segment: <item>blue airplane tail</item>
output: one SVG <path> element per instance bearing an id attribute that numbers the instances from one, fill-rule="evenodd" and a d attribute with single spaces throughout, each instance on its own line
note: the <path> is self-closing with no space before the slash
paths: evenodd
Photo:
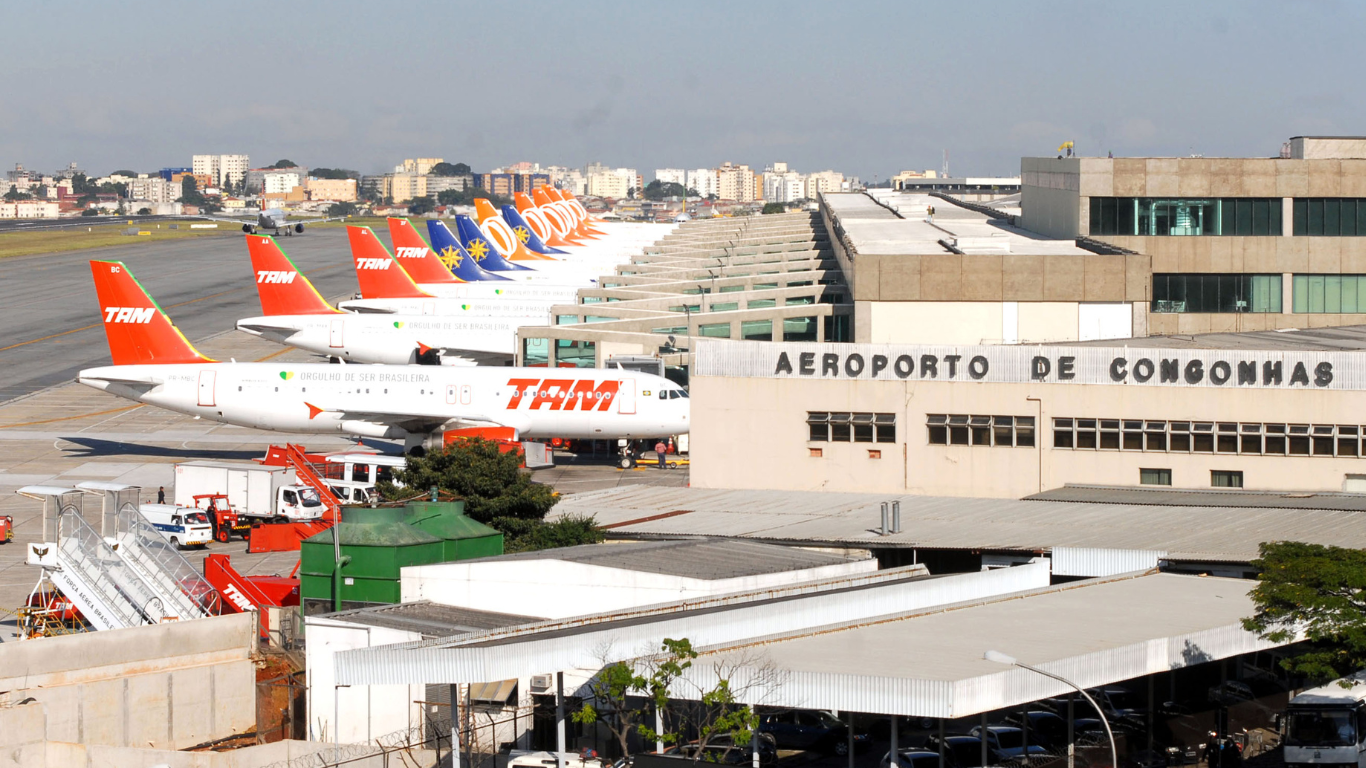
<path id="1" fill-rule="evenodd" d="M 528 249 L 536 253 L 550 255 L 567 255 L 565 251 L 547 246 L 538 236 L 513 205 L 503 205 L 501 214 L 503 218 L 523 242 Z"/>
<path id="2" fill-rule="evenodd" d="M 483 269 L 495 272 L 534 271 L 526 267 L 507 261 L 479 228 L 472 218 L 463 214 L 457 214 L 456 219 L 457 231 L 464 248 Z"/>
<path id="3" fill-rule="evenodd" d="M 429 238 L 433 251 L 457 278 L 470 282 L 479 281 L 502 281 L 510 279 L 488 271 L 462 247 L 461 243 L 442 221 L 435 219 L 428 219 Z"/>

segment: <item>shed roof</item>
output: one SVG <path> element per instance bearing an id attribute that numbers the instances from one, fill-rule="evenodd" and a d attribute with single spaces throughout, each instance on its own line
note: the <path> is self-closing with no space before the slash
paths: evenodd
<path id="1" fill-rule="evenodd" d="M 1366 521 L 1361 512 L 1332 508 L 1276 508 L 1261 506 L 1164 505 L 797 491 L 737 490 L 633 486 L 566 496 L 556 508 L 556 514 L 594 514 L 599 523 L 610 528 L 609 535 L 636 538 L 706 535 L 806 545 L 1048 552 L 1056 546 L 1161 551 L 1175 561 L 1248 562 L 1257 557 L 1260 543 L 1283 539 L 1366 549 Z M 901 501 L 902 532 L 879 536 L 881 501 Z"/>
<path id="2" fill-rule="evenodd" d="M 420 632 L 425 638 L 444 637 L 542 621 L 541 617 L 534 617 L 477 610 L 439 604 L 427 600 L 406 603 L 371 607 L 325 614 L 318 617 L 362 625 Z"/>
<path id="3" fill-rule="evenodd" d="M 696 537 L 662 541 L 587 545 L 509 554 L 463 562 L 522 560 L 556 560 L 624 570 L 709 580 L 728 579 L 845 564 L 862 558 L 757 542 Z"/>
<path id="4" fill-rule="evenodd" d="M 1276 509 L 1331 510 L 1366 512 L 1366 494 L 1342 492 L 1253 490 L 1247 489 L 1183 489 L 1149 486 L 1107 486 L 1070 484 L 1059 488 L 1028 496 L 1027 500 L 1167 506 L 1234 507 Z"/>

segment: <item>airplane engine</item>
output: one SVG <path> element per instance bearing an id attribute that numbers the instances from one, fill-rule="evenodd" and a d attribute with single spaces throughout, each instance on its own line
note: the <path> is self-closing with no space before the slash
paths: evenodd
<path id="1" fill-rule="evenodd" d="M 244 224 L 242 227 L 242 231 L 247 234 L 255 234 L 256 228 L 252 225 L 248 224 Z"/>
<path id="2" fill-rule="evenodd" d="M 297 223 L 299 224 L 294 225 L 294 231 L 299 234 L 302 234 L 304 231 L 304 225 L 301 223 Z"/>

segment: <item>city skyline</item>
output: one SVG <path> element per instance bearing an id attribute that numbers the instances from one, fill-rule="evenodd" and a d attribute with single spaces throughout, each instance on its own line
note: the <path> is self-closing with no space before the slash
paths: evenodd
<path id="1" fill-rule="evenodd" d="M 201 50 L 185 46 L 223 17 L 194 7 L 160 9 L 155 19 L 99 7 L 11 9 L 11 24 L 25 39 L 53 40 L 48 57 L 14 46 L 0 48 L 0 60 L 13 75 L 0 84 L 0 166 L 54 170 L 76 160 L 97 174 L 128 166 L 149 171 L 200 153 L 245 153 L 269 163 L 284 156 L 310 167 L 345 165 L 363 173 L 384 172 L 396 157 L 436 153 L 483 170 L 525 159 L 579 167 L 594 161 L 640 169 L 696 167 L 730 161 L 759 168 L 779 159 L 807 171 L 832 168 L 873 181 L 905 169 L 939 168 L 946 149 L 954 175 L 1017 174 L 1019 156 L 1049 156 L 1062 141 L 1074 140 L 1080 154 L 1271 156 L 1289 135 L 1357 134 L 1366 110 L 1317 73 L 1349 71 L 1353 33 L 1361 27 L 1362 9 L 1345 3 L 1146 5 L 1139 14 L 1066 1 L 1020 8 L 995 3 L 962 8 L 868 4 L 830 16 L 828 6 L 802 5 L 779 15 L 763 4 L 679 14 L 605 3 L 521 10 L 497 6 L 429 7 L 400 15 L 342 3 L 327 10 L 246 3 L 233 7 L 240 19 L 269 18 L 272 23 Z M 391 47 L 390 41 L 411 40 L 420 17 L 427 44 Z M 357 50 L 375 52 L 384 65 L 356 67 Z M 151 27 L 159 42 L 128 47 Z M 543 44 L 525 44 L 540 28 L 546 32 Z M 677 59 L 658 53 L 677 45 Z"/>

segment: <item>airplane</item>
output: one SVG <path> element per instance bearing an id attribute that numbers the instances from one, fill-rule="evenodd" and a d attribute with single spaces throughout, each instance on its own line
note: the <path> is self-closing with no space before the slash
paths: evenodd
<path id="1" fill-rule="evenodd" d="M 368 227 L 351 225 L 347 227 L 361 298 L 342 301 L 337 307 L 348 312 L 371 312 L 419 315 L 461 315 L 490 314 L 539 318 L 523 325 L 544 325 L 548 323 L 550 307 L 556 304 L 575 303 L 577 290 L 572 286 L 524 283 L 515 281 L 417 284 L 399 261 L 394 258 Z M 454 239 L 439 221 L 431 230 L 451 238 L 449 243 L 433 238 L 438 250 L 448 250 Z M 432 258 L 429 248 L 427 258 Z"/>
<path id="2" fill-rule="evenodd" d="M 257 216 L 255 222 L 239 218 L 206 216 L 198 217 L 210 220 L 240 224 L 243 232 L 249 235 L 254 234 L 259 230 L 266 230 L 273 229 L 276 237 L 280 236 L 282 232 L 287 235 L 303 234 L 305 222 L 298 220 L 291 222 L 283 209 L 263 209 Z M 338 217 L 315 219 L 308 219 L 306 223 L 313 224 L 344 220 L 348 217 Z"/>
<path id="3" fill-rule="evenodd" d="M 282 344 L 347 362 L 437 365 L 510 365 L 513 358 L 517 328 L 524 325 L 546 325 L 546 315 L 518 317 L 473 311 L 461 316 L 446 316 L 358 313 L 341 312 L 329 305 L 271 236 L 250 234 L 246 237 L 263 316 L 240 319 L 236 329 Z"/>
<path id="4" fill-rule="evenodd" d="M 416 456 L 441 446 L 446 429 L 495 426 L 513 428 L 517 439 L 648 439 L 688 432 L 689 404 L 686 391 L 660 376 L 621 369 L 302 364 L 298 363 L 222 363 L 204 356 L 186 339 L 121 262 L 90 261 L 113 364 L 81 370 L 78 382 L 133 401 L 236 426 L 300 433 L 331 433 L 404 441 L 405 449 Z"/>
<path id="5" fill-rule="evenodd" d="M 570 247 L 578 244 L 561 237 L 558 230 L 551 224 L 545 212 L 541 211 L 525 192 L 517 192 L 515 196 L 516 209 L 533 231 L 546 245 L 556 248 Z"/>

